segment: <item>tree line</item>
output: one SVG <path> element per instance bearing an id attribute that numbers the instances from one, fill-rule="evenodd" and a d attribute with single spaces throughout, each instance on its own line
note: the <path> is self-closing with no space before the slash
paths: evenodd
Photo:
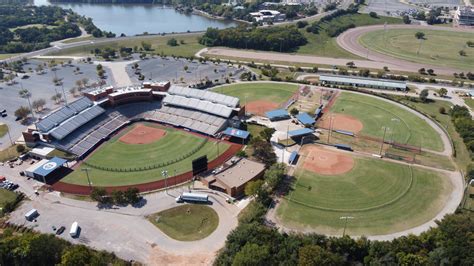
<path id="1" fill-rule="evenodd" d="M 471 158 L 474 158 L 474 121 L 467 107 L 463 106 L 455 105 L 450 111 L 449 113 L 451 117 L 453 123 L 457 131 L 463 139 L 464 142 L 469 152 L 470 152 Z"/>
<path id="2" fill-rule="evenodd" d="M 223 46 L 235 48 L 254 49 L 259 50 L 288 52 L 296 50 L 298 47 L 307 43 L 306 37 L 294 26 L 260 28 L 254 27 L 248 28 L 241 26 L 241 27 L 224 29 L 220 30 L 216 28 L 208 28 L 205 34 L 199 38 L 199 43 L 208 46 Z"/>

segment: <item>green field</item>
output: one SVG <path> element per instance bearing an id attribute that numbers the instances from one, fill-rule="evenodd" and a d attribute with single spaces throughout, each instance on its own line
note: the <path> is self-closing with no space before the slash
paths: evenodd
<path id="1" fill-rule="evenodd" d="M 291 193 L 277 210 L 277 214 L 285 225 L 297 228 L 303 228 L 310 227 L 320 233 L 331 234 L 342 234 L 345 220 L 340 218 L 347 216 L 354 218 L 348 220 L 346 233 L 351 235 L 384 234 L 400 231 L 419 225 L 434 217 L 436 213 L 440 211 L 451 190 L 450 181 L 437 173 L 408 166 L 379 160 L 363 158 L 355 158 L 355 166 L 350 172 L 340 175 L 326 176 L 300 169 L 296 172 L 297 180 Z"/>
<path id="2" fill-rule="evenodd" d="M 149 221 L 159 228 L 163 232 L 171 238 L 182 241 L 193 241 L 202 239 L 208 236 L 217 228 L 219 221 L 218 214 L 210 207 L 203 205 L 187 204 L 173 208 L 154 214 L 148 217 Z"/>
<path id="3" fill-rule="evenodd" d="M 243 105 L 248 102 L 259 100 L 264 100 L 277 103 L 283 103 L 289 99 L 296 91 L 298 89 L 298 85 L 281 83 L 272 83 L 244 83 L 218 87 L 213 90 L 216 92 L 231 96 L 237 97 Z"/>
<path id="4" fill-rule="evenodd" d="M 205 142 L 205 138 L 200 137 L 183 131 L 167 127 L 162 127 L 156 124 L 147 123 L 148 126 L 152 126 L 164 129 L 168 132 L 164 137 L 153 143 L 144 145 L 140 144 L 126 144 L 118 140 L 127 130 L 120 133 L 104 144 L 94 153 L 76 170 L 61 180 L 62 182 L 83 185 L 87 185 L 87 179 L 85 173 L 79 170 L 86 168 L 91 168 L 90 177 L 92 184 L 98 186 L 111 186 L 130 185 L 150 182 L 163 179 L 161 171 L 166 169 L 171 177 L 177 174 L 181 174 L 192 170 L 191 161 L 199 157 L 206 155 L 210 161 L 214 159 L 229 148 L 229 144 L 222 142 L 219 143 L 211 141 Z M 138 170 L 165 164 L 167 162 L 166 166 L 157 167 L 151 170 Z M 198 150 L 188 157 L 181 159 L 185 155 L 194 150 Z M 130 169 L 134 171 L 126 171 L 124 171 Z M 133 129 L 130 126 L 128 130 Z M 110 170 L 103 170 L 107 168 Z"/>
<path id="5" fill-rule="evenodd" d="M 469 107 L 470 108 L 473 110 L 474 110 L 474 99 L 469 98 L 465 98 L 464 100 L 465 102 Z"/>
<path id="6" fill-rule="evenodd" d="M 437 30 L 394 29 L 390 29 L 384 34 L 383 30 L 370 32 L 362 36 L 359 41 L 362 45 L 378 52 L 402 59 L 415 62 L 443 66 L 447 66 L 472 71 L 474 63 L 474 48 L 466 46 L 466 41 L 474 41 L 474 37 L 472 33 L 457 32 Z M 425 40 L 421 41 L 421 49 L 417 56 L 417 52 L 420 46 L 420 41 L 414 36 L 417 31 L 425 33 Z M 466 56 L 461 56 L 458 52 L 463 49 L 466 53 Z"/>
<path id="7" fill-rule="evenodd" d="M 104 43 L 98 43 L 65 49 L 51 53 L 51 55 L 56 55 L 65 56 L 69 55 L 80 56 L 89 56 L 91 55 L 90 51 L 96 48 L 103 49 L 107 47 L 118 49 L 121 47 L 132 47 L 136 46 L 140 49 L 142 41 L 152 44 L 152 53 L 159 54 L 163 53 L 170 56 L 172 55 L 188 57 L 193 56 L 201 49 L 205 47 L 198 43 L 198 37 L 202 34 L 178 34 L 176 35 L 154 36 L 153 37 L 145 36 L 142 38 L 138 38 L 123 40 L 115 40 Z M 175 38 L 179 44 L 181 40 L 185 43 L 174 47 L 167 45 L 167 41 L 172 38 Z"/>
<path id="8" fill-rule="evenodd" d="M 6 135 L 8 131 L 8 126 L 5 124 L 0 124 L 0 138 Z"/>
<path id="9" fill-rule="evenodd" d="M 388 127 L 386 139 L 395 141 L 403 144 L 407 144 L 431 150 L 438 151 L 443 151 L 443 144 L 441 139 L 437 132 L 424 120 L 408 111 L 393 104 L 373 97 L 346 92 L 342 92 L 331 109 L 331 112 L 347 114 L 360 120 L 364 126 L 361 133 L 365 135 L 382 138 L 384 133 L 383 127 Z"/>
<path id="10" fill-rule="evenodd" d="M 18 195 L 13 192 L 2 188 L 0 188 L 0 207 L 3 207 L 8 202 L 13 202 L 16 198 L 17 196 Z"/>

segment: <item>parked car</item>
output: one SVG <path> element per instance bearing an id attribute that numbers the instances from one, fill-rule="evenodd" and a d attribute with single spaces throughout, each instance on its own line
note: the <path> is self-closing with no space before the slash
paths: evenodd
<path id="1" fill-rule="evenodd" d="M 6 113 L 1 113 L 2 118 L 3 117 L 7 117 L 9 115 Z"/>
<path id="2" fill-rule="evenodd" d="M 58 230 L 57 228 L 56 235 L 60 235 L 65 231 L 65 227 L 63 226 L 61 226 Z"/>

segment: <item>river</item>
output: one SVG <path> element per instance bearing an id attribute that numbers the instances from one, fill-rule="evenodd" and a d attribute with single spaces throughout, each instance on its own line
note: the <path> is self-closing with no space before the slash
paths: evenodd
<path id="1" fill-rule="evenodd" d="M 81 15 L 92 18 L 95 25 L 103 30 L 114 32 L 118 36 L 123 33 L 128 36 L 145 33 L 164 33 L 194 31 L 200 31 L 205 30 L 209 27 L 222 28 L 232 27 L 237 25 L 235 22 L 212 19 L 198 15 L 190 14 L 189 15 L 177 12 L 173 8 L 160 5 L 144 4 L 87 4 L 63 3 L 57 4 L 53 4 L 66 9 L 71 9 L 75 12 Z M 35 5 L 52 5 L 46 0 L 34 0 Z"/>

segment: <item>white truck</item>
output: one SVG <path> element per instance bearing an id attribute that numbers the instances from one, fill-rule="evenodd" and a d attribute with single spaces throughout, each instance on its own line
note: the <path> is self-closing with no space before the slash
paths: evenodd
<path id="1" fill-rule="evenodd" d="M 72 238 L 73 236 L 73 238 L 77 236 L 79 232 L 79 227 L 77 221 L 76 221 L 72 223 L 71 228 L 69 233 Z"/>
<path id="2" fill-rule="evenodd" d="M 35 209 L 33 209 L 29 211 L 25 214 L 25 219 L 29 221 L 31 221 L 38 216 L 38 211 Z"/>
<path id="3" fill-rule="evenodd" d="M 183 193 L 175 199 L 177 203 L 189 201 L 190 202 L 199 202 L 206 203 L 209 201 L 209 197 L 207 194 L 201 193 L 190 193 L 184 192 L 186 193 Z"/>

